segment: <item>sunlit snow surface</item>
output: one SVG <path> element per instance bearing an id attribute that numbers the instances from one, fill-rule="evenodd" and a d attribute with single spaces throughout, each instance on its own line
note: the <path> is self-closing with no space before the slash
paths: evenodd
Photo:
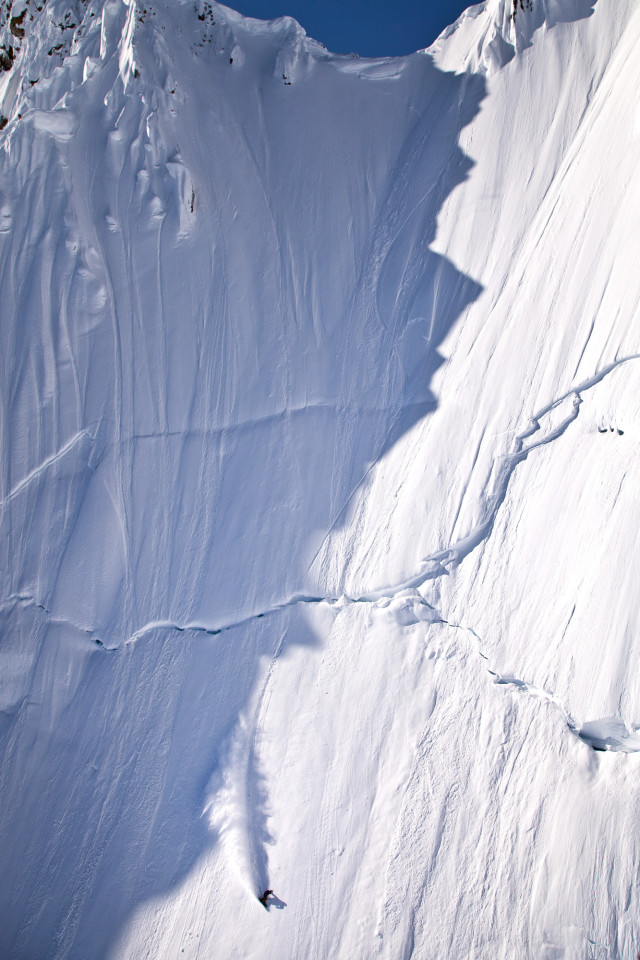
<path id="1" fill-rule="evenodd" d="M 637 446 L 640 441 L 640 215 L 639 10 L 632 0 L 536 0 L 512 20 L 508 0 L 474 6 L 427 51 L 392 61 L 332 56 L 289 18 L 264 24 L 207 2 L 29 3 L 24 18 L 3 28 L 16 62 L 0 78 L 0 380 L 2 459 L 0 605 L 0 957 L 13 960 L 185 958 L 495 960 L 635 960 L 640 946 L 640 722 Z M 256 898 L 269 887 L 275 893 L 266 912 Z"/>

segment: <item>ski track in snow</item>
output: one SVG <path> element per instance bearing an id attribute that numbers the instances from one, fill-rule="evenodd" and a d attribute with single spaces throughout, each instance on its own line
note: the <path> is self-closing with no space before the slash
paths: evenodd
<path id="1" fill-rule="evenodd" d="M 226 757 L 211 776 L 207 790 L 207 798 L 203 812 L 212 828 L 218 831 L 223 844 L 227 849 L 230 862 L 234 864 L 241 880 L 252 895 L 259 897 L 269 886 L 268 861 L 265 850 L 272 839 L 268 829 L 267 791 L 259 759 L 259 743 L 260 719 L 273 674 L 286 643 L 286 632 L 283 631 L 272 657 L 253 708 L 239 717 L 226 750 Z"/>
<path id="2" fill-rule="evenodd" d="M 8 504 L 23 491 L 26 487 L 41 476 L 52 466 L 62 459 L 79 443 L 83 441 L 88 441 L 92 445 L 95 441 L 95 437 L 90 434 L 87 430 L 82 430 L 77 433 L 55 453 L 46 458 L 36 467 L 32 470 L 7 493 L 4 497 L 0 499 L 0 507 L 4 507 Z"/>

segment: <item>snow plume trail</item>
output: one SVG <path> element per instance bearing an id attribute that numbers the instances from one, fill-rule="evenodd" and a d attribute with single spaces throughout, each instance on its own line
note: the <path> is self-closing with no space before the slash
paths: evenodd
<path id="1" fill-rule="evenodd" d="M 260 766 L 257 747 L 265 698 L 272 676 L 285 644 L 286 632 L 282 633 L 253 707 L 253 722 L 249 721 L 247 712 L 241 715 L 223 752 L 221 761 L 209 780 L 203 814 L 207 817 L 210 828 L 217 833 L 228 861 L 235 871 L 241 884 L 252 896 L 259 897 L 269 886 L 267 846 L 274 842 L 267 825 L 269 817 L 267 785 Z"/>
<path id="2" fill-rule="evenodd" d="M 242 886 L 253 896 L 259 896 L 268 887 L 266 856 L 254 828 L 254 821 L 257 815 L 258 802 L 264 799 L 264 791 L 256 767 L 254 734 L 245 716 L 241 716 L 234 730 L 220 766 L 211 777 L 207 789 L 207 800 L 204 809 L 210 828 L 218 834 L 221 846 L 229 863 L 235 871 Z"/>

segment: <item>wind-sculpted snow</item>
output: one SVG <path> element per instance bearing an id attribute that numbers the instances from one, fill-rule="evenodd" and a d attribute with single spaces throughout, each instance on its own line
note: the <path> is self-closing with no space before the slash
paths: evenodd
<path id="1" fill-rule="evenodd" d="M 366 472 L 436 400 L 429 387 L 440 343 L 480 287 L 430 248 L 442 199 L 466 177 L 470 164 L 457 146 L 460 129 L 476 114 L 485 89 L 481 78 L 443 74 L 424 56 L 367 64 L 330 56 L 289 19 L 265 27 L 217 6 L 105 4 L 68 11 L 59 4 L 34 13 L 5 91 L 3 140 L 2 343 L 7 376 L 2 378 L 4 632 L 16 674 L 4 697 L 17 744 L 24 710 L 36 711 L 26 727 L 47 752 L 17 753 L 31 770 L 29 797 L 20 804 L 19 775 L 6 773 L 7 831 L 22 831 L 32 821 L 24 883 L 4 900 L 3 921 L 11 951 L 30 953 L 55 938 L 61 952 L 101 956 L 135 905 L 174 886 L 215 840 L 200 825 L 203 792 L 211 771 L 234 767 L 225 745 L 245 716 L 253 743 L 252 691 L 259 686 L 271 639 L 288 621 L 287 646 L 318 642 L 299 621 L 310 596 L 306 567 L 312 540 L 344 522 L 344 511 Z M 192 760 L 180 761 L 187 794 L 175 802 L 172 727 L 188 728 L 182 701 L 191 647 L 224 642 L 226 653 L 193 670 L 210 702 L 193 734 Z M 243 760 L 241 820 L 254 838 L 266 837 L 252 784 L 257 761 Z M 248 886 L 267 882 L 264 841 L 236 841 L 231 848 L 254 850 L 246 863 L 264 863 Z M 60 723 L 81 737 L 65 748 L 54 745 Z M 67 775 L 88 768 L 69 798 Z M 430 321 L 414 313 L 431 299 Z M 98 902 L 109 898 L 109 920 Z M 24 842 L 14 852 L 25 865 Z M 43 900 L 43 884 L 58 895 Z"/>
<path id="2" fill-rule="evenodd" d="M 484 93 L 481 79 L 438 74 L 425 56 L 402 61 L 386 92 L 363 88 L 358 77 L 335 71 L 324 51 L 305 40 L 319 79 L 304 94 L 275 84 L 257 97 L 261 57 L 303 42 L 289 22 L 263 33 L 243 21 L 216 22 L 203 49 L 193 46 L 203 29 L 190 4 L 145 12 L 110 4 L 103 10 L 99 61 L 80 73 L 80 51 L 60 64 L 51 111 L 38 106 L 50 90 L 38 80 L 7 129 L 5 163 L 15 194 L 40 190 L 37 171 L 48 156 L 47 190 L 54 192 L 62 236 L 31 216 L 29 202 L 12 211 L 12 235 L 45 237 L 32 270 L 31 243 L 14 244 L 12 271 L 32 274 L 28 287 L 7 287 L 5 342 L 18 370 L 51 369 L 55 375 L 50 414 L 27 376 L 15 376 L 23 391 L 20 417 L 41 424 L 42 444 L 52 430 L 68 445 L 71 430 L 97 419 L 108 425 L 92 455 L 98 463 L 89 498 L 101 522 L 91 523 L 104 564 L 101 597 L 94 596 L 92 568 L 76 561 L 63 563 L 55 584 L 42 582 L 43 602 L 78 613 L 88 624 L 124 635 L 177 603 L 181 620 L 237 616 L 245 607 L 266 606 L 274 592 L 300 590 L 309 536 L 337 522 L 366 470 L 416 418 L 434 405 L 428 383 L 439 362 L 436 347 L 479 288 L 429 249 L 441 200 L 464 177 L 469 165 L 456 145 L 460 127 L 472 118 Z M 286 502 L 293 522 L 276 524 L 288 562 L 285 570 L 263 561 L 275 531 L 263 520 Z M 414 317 L 412 303 L 430 296 L 435 283 L 448 292 L 432 323 Z M 253 52 L 237 77 L 225 55 L 232 36 Z M 87 10 L 78 47 L 93 54 L 99 25 Z M 28 461 L 21 470 L 10 432 L 6 437 L 10 481 L 36 468 Z M 42 39 L 23 51 L 23 71 L 35 73 Z M 352 113 L 375 135 L 363 154 Z M 226 562 L 238 549 L 240 529 L 254 559 Z M 47 290 L 44 316 L 51 333 L 41 340 L 39 290 Z M 353 449 L 347 465 L 331 466 L 332 450 Z M 73 137 L 60 139 L 59 114 L 75 123 Z M 405 89 L 409 97 L 406 113 L 384 108 L 395 104 Z M 71 88 L 60 107 L 59 88 L 65 73 Z M 328 106 L 337 96 L 345 102 L 336 119 Z M 213 77 L 218 93 L 211 101 L 205 90 Z M 168 48 L 167 33 L 185 40 Z M 236 492 L 250 490 L 241 507 Z M 27 149 L 28 163 L 13 163 Z M 260 132 L 267 115 L 270 137 Z M 422 133 L 438 125 L 438 137 Z M 232 522 L 225 505 L 234 501 Z M 148 477 L 164 477 L 157 488 Z M 340 91 L 354 87 L 352 100 Z M 48 209 L 43 195 L 36 210 Z"/>
<path id="3" fill-rule="evenodd" d="M 210 2 L 29 2 L 2 15 L 0 167 L 0 532 L 1 930 L 11 958 L 272 957 L 635 957 L 637 950 L 637 619 L 634 471 L 638 426 L 637 118 L 630 90 L 638 89 L 640 20 L 630 0 L 546 0 L 516 14 L 507 0 L 491 0 L 467 12 L 428 52 L 372 61 L 330 54 L 289 17 L 264 24 Z"/>

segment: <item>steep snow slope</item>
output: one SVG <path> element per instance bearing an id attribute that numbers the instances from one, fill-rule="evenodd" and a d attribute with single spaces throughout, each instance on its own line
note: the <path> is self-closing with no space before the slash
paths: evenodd
<path id="1" fill-rule="evenodd" d="M 3 41 L 16 59 L 0 79 L 3 116 L 0 221 L 2 492 L 2 716 L 0 925 L 6 957 L 475 957 L 635 957 L 638 949 L 638 735 L 634 468 L 640 347 L 633 320 L 640 297 L 637 261 L 637 56 L 640 16 L 631 0 L 540 0 L 510 19 L 511 4 L 497 0 L 472 8 L 428 51 L 394 61 L 333 57 L 289 19 L 263 24 L 211 3 L 32 3 L 9 10 Z M 266 913 L 255 897 L 269 886 L 277 896 Z"/>

